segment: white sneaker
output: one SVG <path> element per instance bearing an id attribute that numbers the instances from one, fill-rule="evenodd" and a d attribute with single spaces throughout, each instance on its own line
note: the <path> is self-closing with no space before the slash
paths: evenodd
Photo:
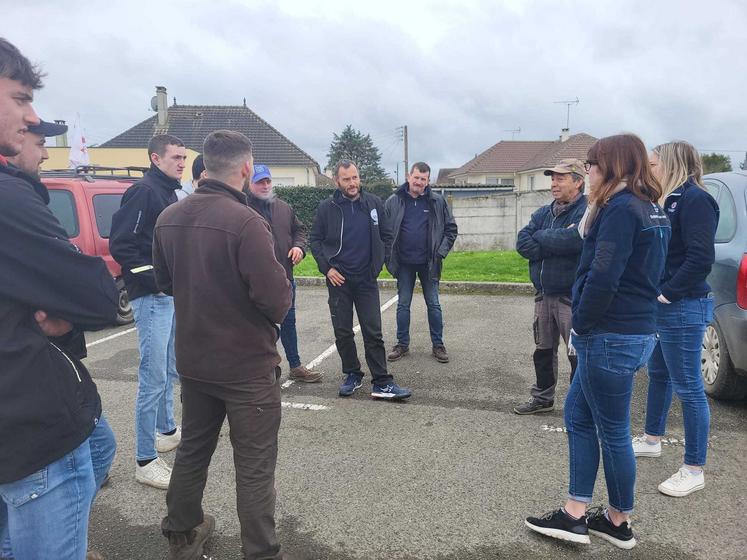
<path id="1" fill-rule="evenodd" d="M 160 489 L 168 489 L 171 473 L 171 468 L 159 457 L 144 466 L 136 465 L 136 481 L 142 484 L 147 485 Z"/>
<path id="2" fill-rule="evenodd" d="M 634 453 L 636 457 L 660 457 L 662 450 L 661 440 L 653 445 L 648 442 L 645 435 L 633 437 L 632 442 Z"/>
<path id="3" fill-rule="evenodd" d="M 692 473 L 690 470 L 683 466 L 680 470 L 658 486 L 658 490 L 663 494 L 675 497 L 684 497 L 696 491 L 704 488 L 705 484 L 704 479 L 704 475 L 702 471 L 696 474 Z"/>
<path id="4" fill-rule="evenodd" d="M 174 450 L 179 444 L 181 440 L 181 426 L 177 426 L 176 430 L 172 435 L 168 435 L 157 433 L 156 436 L 156 450 L 160 453 L 165 453 Z"/>

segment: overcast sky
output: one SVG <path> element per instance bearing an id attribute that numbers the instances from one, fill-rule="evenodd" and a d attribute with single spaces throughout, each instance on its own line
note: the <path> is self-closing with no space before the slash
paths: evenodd
<path id="1" fill-rule="evenodd" d="M 600 137 L 625 131 L 637 132 L 649 146 L 674 139 L 688 139 L 701 150 L 726 152 L 737 165 L 747 149 L 747 3 L 742 0 L 629 0 L 621 1 L 495 0 L 378 0 L 374 2 L 302 0 L 249 1 L 135 0 L 111 2 L 32 0 L 1 0 L 3 26 L 1 33 L 46 71 L 45 87 L 36 94 L 36 107 L 42 118 L 72 120 L 78 112 L 90 143 L 101 143 L 152 115 L 149 105 L 157 84 L 168 87 L 169 103 L 239 105 L 245 97 L 250 108 L 325 166 L 332 135 L 348 124 L 372 136 L 383 155 L 383 165 L 392 176 L 403 151 L 397 127 L 408 124 L 410 161 L 425 160 L 434 168 L 458 167 L 499 140 L 512 138 L 530 140 L 556 139 L 566 122 L 566 106 L 556 101 L 580 99 L 570 110 L 570 130 Z"/>

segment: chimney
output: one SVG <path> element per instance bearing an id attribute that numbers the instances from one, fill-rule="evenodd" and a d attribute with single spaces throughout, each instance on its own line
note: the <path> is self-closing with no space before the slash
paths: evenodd
<path id="1" fill-rule="evenodd" d="M 167 98 L 167 89 L 163 86 L 156 86 L 156 102 L 158 117 L 157 121 L 159 127 L 165 126 L 167 121 L 167 111 L 168 107 Z"/>
<path id="2" fill-rule="evenodd" d="M 67 132 L 59 135 L 55 137 L 55 143 L 56 147 L 69 147 L 68 143 Z M 65 120 L 54 120 L 55 124 L 66 125 Z"/>
<path id="3" fill-rule="evenodd" d="M 561 131 L 560 137 L 560 141 L 563 142 L 567 141 L 570 137 L 570 135 L 569 128 L 562 128 Z"/>

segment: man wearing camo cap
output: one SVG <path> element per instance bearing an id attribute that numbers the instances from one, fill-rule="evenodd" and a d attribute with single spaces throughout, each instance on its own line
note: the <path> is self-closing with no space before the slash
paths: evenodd
<path id="1" fill-rule="evenodd" d="M 555 392 L 558 376 L 558 348 L 561 335 L 568 348 L 571 325 L 571 292 L 582 248 L 582 242 L 577 227 L 587 207 L 587 199 L 583 193 L 585 172 L 584 162 L 577 159 L 567 159 L 559 162 L 555 167 L 545 170 L 544 175 L 552 177 L 551 188 L 553 202 L 540 208 L 532 214 L 530 221 L 518 234 L 517 251 L 529 261 L 530 278 L 536 290 L 533 328 L 536 347 L 533 357 L 537 382 L 530 389 L 531 400 L 514 408 L 516 414 L 530 414 L 553 411 Z M 577 357 L 568 355 L 571 366 L 571 380 L 575 371 Z"/>

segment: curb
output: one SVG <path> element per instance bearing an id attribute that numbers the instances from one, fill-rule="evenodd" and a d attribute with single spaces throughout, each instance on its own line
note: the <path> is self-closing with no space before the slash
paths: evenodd
<path id="1" fill-rule="evenodd" d="M 498 295 L 534 295 L 535 291 L 534 286 L 530 283 L 486 282 L 452 281 L 441 281 L 439 288 L 440 293 L 469 294 Z M 298 286 L 326 286 L 325 278 L 321 277 L 294 277 Z M 385 289 L 396 290 L 396 280 L 392 279 L 378 279 L 378 284 L 380 289 Z"/>

